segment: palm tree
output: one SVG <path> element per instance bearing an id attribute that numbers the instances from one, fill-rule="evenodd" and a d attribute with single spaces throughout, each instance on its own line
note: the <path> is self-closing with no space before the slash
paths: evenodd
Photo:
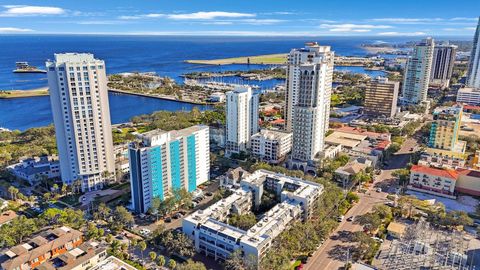
<path id="1" fill-rule="evenodd" d="M 166 261 L 164 256 L 163 255 L 159 255 L 157 258 L 157 265 L 162 267 L 163 266 L 165 265 Z"/>
<path id="2" fill-rule="evenodd" d="M 73 192 L 73 193 L 77 194 L 75 193 L 80 193 L 80 192 L 82 185 L 82 180 L 80 178 L 76 178 L 73 182 L 72 186 Z"/>
<path id="3" fill-rule="evenodd" d="M 149 252 L 149 256 L 152 262 L 154 262 L 157 256 L 157 255 L 154 251 L 150 251 L 152 252 Z"/>
<path id="4" fill-rule="evenodd" d="M 62 184 L 61 190 L 62 196 L 65 196 L 67 193 L 67 185 L 66 184 Z"/>
<path id="5" fill-rule="evenodd" d="M 143 241 L 142 241 L 138 243 L 138 245 L 141 251 L 142 256 L 142 260 L 144 260 L 144 251 L 146 250 L 147 246 L 145 242 Z"/>
<path id="6" fill-rule="evenodd" d="M 9 194 L 10 192 L 11 199 L 16 201 L 17 199 L 17 195 L 19 191 L 18 189 L 13 186 L 10 186 L 8 189 Z"/>

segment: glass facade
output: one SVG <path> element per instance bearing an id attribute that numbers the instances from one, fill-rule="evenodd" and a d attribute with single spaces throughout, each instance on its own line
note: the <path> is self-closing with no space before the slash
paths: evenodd
<path id="1" fill-rule="evenodd" d="M 197 185 L 196 184 L 196 160 L 195 139 L 195 135 L 191 135 L 187 137 L 187 148 L 188 170 L 188 192 L 191 192 L 195 190 Z"/>

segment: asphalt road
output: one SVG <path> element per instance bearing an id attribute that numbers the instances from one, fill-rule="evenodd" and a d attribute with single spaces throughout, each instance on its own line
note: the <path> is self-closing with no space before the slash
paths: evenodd
<path id="1" fill-rule="evenodd" d="M 356 244 L 351 242 L 351 237 L 354 232 L 363 230 L 361 226 L 348 221 L 347 220 L 348 217 L 362 215 L 372 210 L 373 206 L 378 204 L 382 204 L 386 202 L 387 191 L 391 192 L 397 188 L 398 184 L 392 176 L 392 172 L 398 169 L 405 167 L 410 160 L 412 152 L 410 149 L 416 147 L 416 140 L 409 138 L 404 143 L 399 151 L 390 158 L 388 165 L 382 171 L 380 175 L 376 176 L 374 184 L 370 186 L 368 190 L 365 194 L 359 193 L 360 201 L 349 210 L 344 219 L 333 233 L 313 255 L 303 269 L 308 270 L 339 269 L 345 265 L 349 248 L 353 248 Z M 378 187 L 382 188 L 382 192 L 375 192 Z"/>

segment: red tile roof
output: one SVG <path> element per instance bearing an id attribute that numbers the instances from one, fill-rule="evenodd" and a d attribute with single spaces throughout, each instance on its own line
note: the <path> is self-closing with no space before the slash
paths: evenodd
<path id="1" fill-rule="evenodd" d="M 440 169 L 432 168 L 424 166 L 417 165 L 413 165 L 411 169 L 412 172 L 416 172 L 431 175 L 448 178 L 450 179 L 457 180 L 458 178 L 458 174 L 456 171 L 452 170 Z"/>
<path id="2" fill-rule="evenodd" d="M 277 119 L 270 122 L 272 124 L 284 124 L 285 122 L 285 120 L 283 119 Z"/>
<path id="3" fill-rule="evenodd" d="M 371 137 L 378 137 L 385 133 L 382 133 L 372 132 L 359 128 L 347 126 L 343 126 L 334 130 L 348 133 L 359 134 Z"/>
<path id="4" fill-rule="evenodd" d="M 480 178 L 480 171 L 476 170 L 469 169 L 463 168 L 457 168 L 456 170 L 458 174 L 462 175 L 466 175 L 472 177 Z"/>
<path id="5" fill-rule="evenodd" d="M 469 110 L 480 110 L 480 106 L 466 105 L 464 105 L 463 108 L 464 111 Z"/>

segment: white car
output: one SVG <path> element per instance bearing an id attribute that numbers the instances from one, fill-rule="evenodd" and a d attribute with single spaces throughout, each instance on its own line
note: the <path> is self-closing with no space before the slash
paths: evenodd
<path id="1" fill-rule="evenodd" d="M 344 220 L 344 216 L 342 215 L 338 217 L 337 220 L 338 222 L 342 222 Z"/>
<path id="2" fill-rule="evenodd" d="M 145 235 L 143 236 L 147 236 L 151 234 L 151 231 L 149 229 L 145 228 L 144 228 L 140 230 L 140 234 Z"/>
<path id="3" fill-rule="evenodd" d="M 385 241 L 383 239 L 376 237 L 371 237 L 372 239 L 380 243 L 383 243 Z"/>

